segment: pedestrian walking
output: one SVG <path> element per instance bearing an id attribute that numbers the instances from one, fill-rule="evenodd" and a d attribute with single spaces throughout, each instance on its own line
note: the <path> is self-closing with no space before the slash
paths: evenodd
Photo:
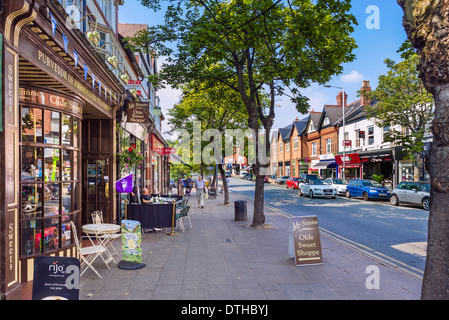
<path id="1" fill-rule="evenodd" d="M 183 196 L 183 190 L 184 184 L 181 177 L 178 182 L 178 194 L 179 196 Z"/>
<path id="2" fill-rule="evenodd" d="M 198 207 L 200 208 L 204 208 L 204 191 L 206 186 L 204 181 L 202 180 L 201 176 L 198 176 L 198 180 L 195 183 L 196 192 L 198 203 Z"/>

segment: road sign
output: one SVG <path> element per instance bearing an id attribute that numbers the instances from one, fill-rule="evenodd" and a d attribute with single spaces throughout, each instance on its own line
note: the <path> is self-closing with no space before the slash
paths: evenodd
<path id="1" fill-rule="evenodd" d="M 300 217 L 291 217 L 291 227 L 292 227 L 290 243 L 294 252 L 295 263 L 297 266 L 317 264 L 322 264 L 323 260 L 319 230 L 318 219 L 316 216 L 304 216 Z"/>

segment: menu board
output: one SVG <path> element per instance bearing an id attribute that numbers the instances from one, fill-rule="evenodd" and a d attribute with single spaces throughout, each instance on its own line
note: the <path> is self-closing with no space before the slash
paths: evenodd
<path id="1" fill-rule="evenodd" d="M 80 262 L 78 259 L 70 257 L 44 256 L 40 256 L 35 259 L 34 266 L 34 274 L 32 298 L 34 300 L 79 300 L 80 267 Z"/>
<path id="2" fill-rule="evenodd" d="M 293 244 L 295 263 L 298 266 L 304 265 L 319 264 L 323 263 L 321 244 L 319 230 L 318 218 L 315 216 L 303 216 L 301 217 L 292 217 L 291 219 L 292 227 L 291 240 Z"/>

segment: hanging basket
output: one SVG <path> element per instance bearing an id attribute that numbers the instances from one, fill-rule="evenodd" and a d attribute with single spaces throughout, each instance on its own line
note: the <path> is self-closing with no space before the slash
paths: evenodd
<path id="1" fill-rule="evenodd" d="M 132 167 L 136 165 L 140 165 L 144 159 L 144 158 L 141 152 L 137 150 L 135 145 L 132 145 L 132 146 L 125 150 L 117 154 L 117 158 L 121 166 Z"/>

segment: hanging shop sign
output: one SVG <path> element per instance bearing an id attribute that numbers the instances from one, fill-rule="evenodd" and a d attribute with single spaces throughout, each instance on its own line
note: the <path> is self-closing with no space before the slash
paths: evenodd
<path id="1" fill-rule="evenodd" d="M 298 217 L 292 217 L 291 220 L 290 245 L 290 256 L 295 258 L 295 262 L 296 266 L 318 264 L 322 264 L 323 260 L 319 229 L 318 219 L 317 216 L 302 216 Z"/>
<path id="2" fill-rule="evenodd" d="M 148 123 L 149 121 L 149 102 L 137 101 L 128 101 L 127 104 L 127 122 L 134 123 Z"/>

